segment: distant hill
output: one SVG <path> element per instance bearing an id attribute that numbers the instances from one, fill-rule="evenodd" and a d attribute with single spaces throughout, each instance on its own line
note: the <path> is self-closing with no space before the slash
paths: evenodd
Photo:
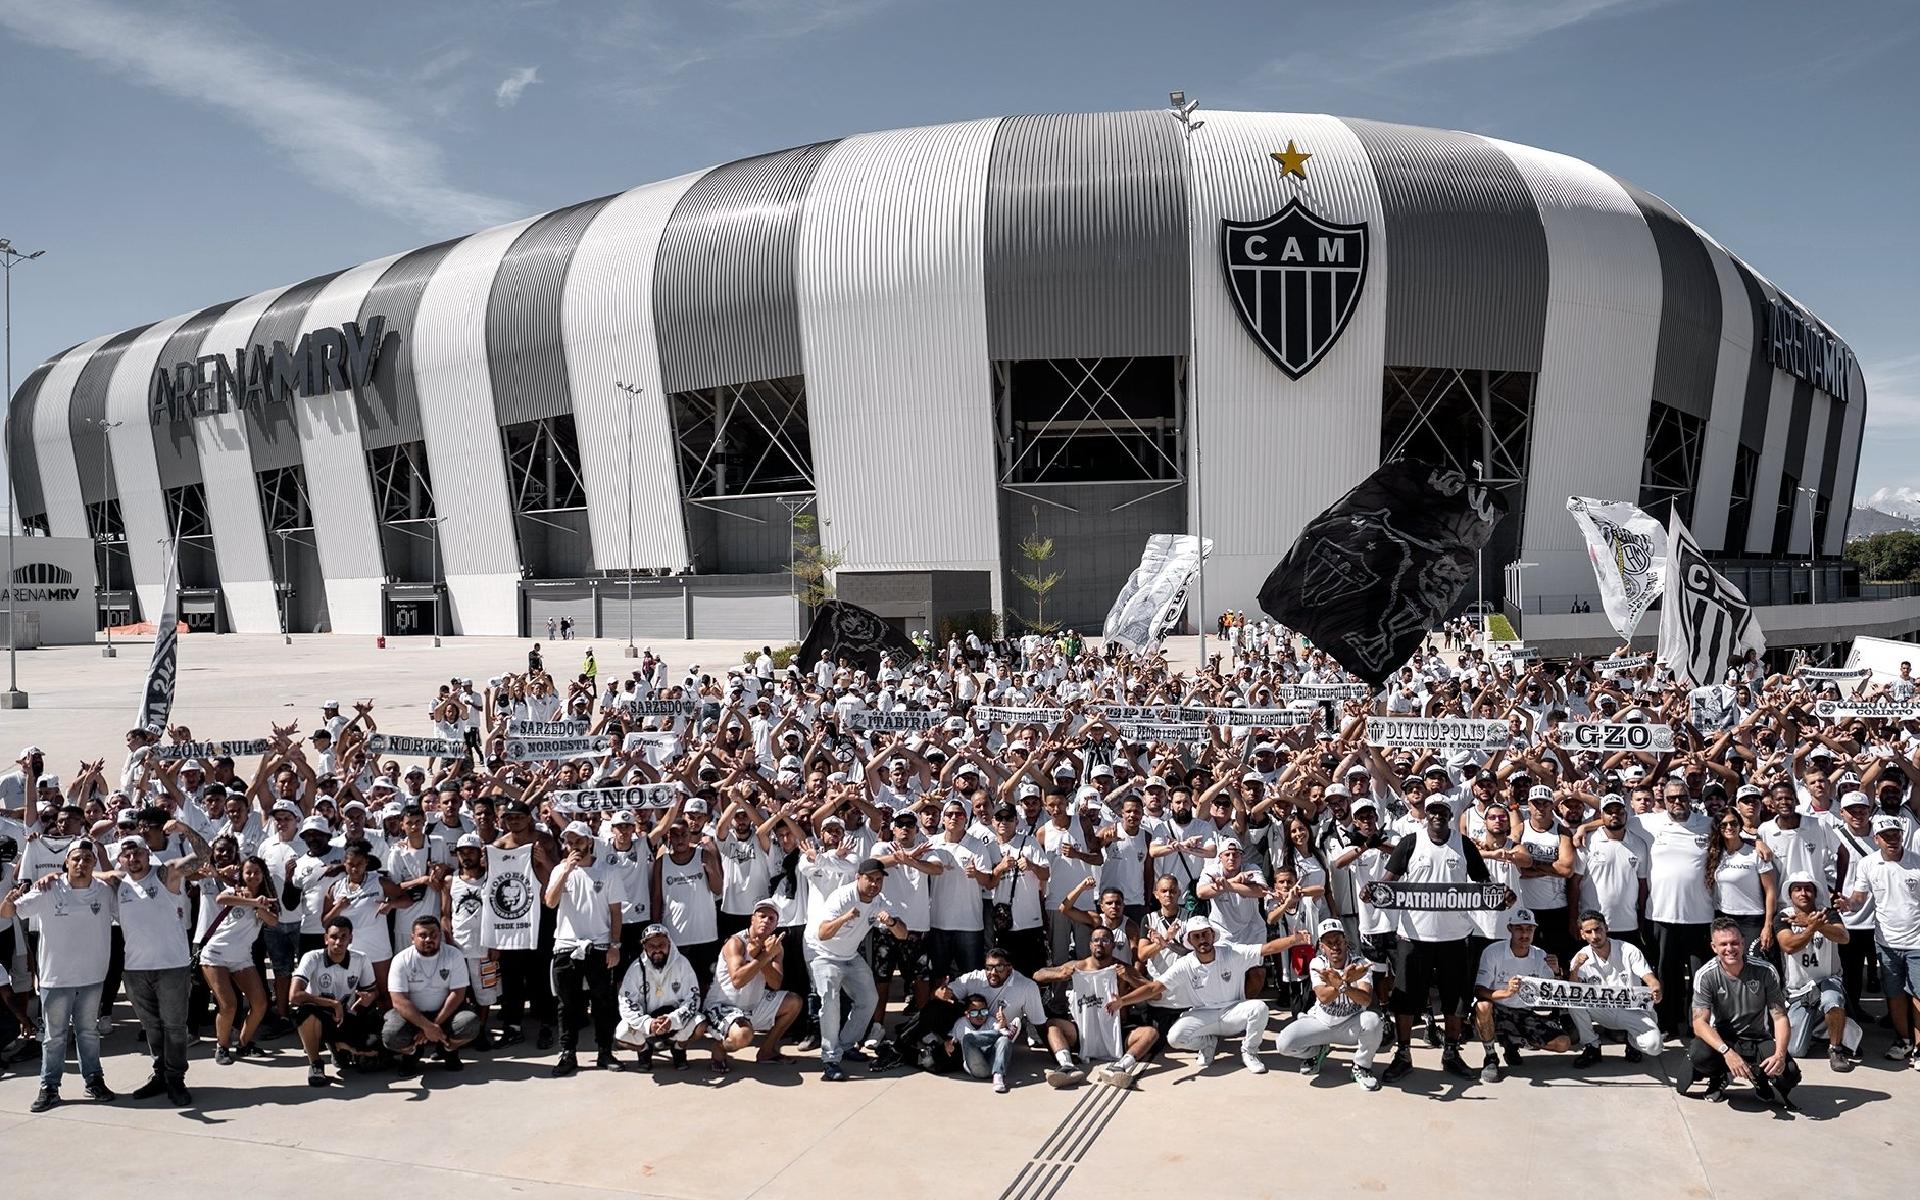
<path id="1" fill-rule="evenodd" d="M 1855 507 L 1852 511 L 1848 527 L 1849 540 L 1886 532 L 1909 531 L 1920 532 L 1920 518 L 1888 511 L 1871 503 Z M 1875 499 L 1882 493 L 1875 492 Z"/>

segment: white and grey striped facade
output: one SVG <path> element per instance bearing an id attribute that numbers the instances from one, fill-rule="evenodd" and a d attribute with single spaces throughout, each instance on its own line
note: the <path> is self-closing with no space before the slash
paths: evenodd
<path id="1" fill-rule="evenodd" d="M 1303 524 L 1449 404 L 1504 386 L 1517 414 L 1494 457 L 1524 468 L 1504 550 L 1534 563 L 1529 593 L 1590 593 L 1591 574 L 1563 501 L 1570 494 L 1634 500 L 1649 483 L 1649 446 L 1681 435 L 1695 446 L 1678 488 L 1700 543 L 1725 556 L 1841 551 L 1861 444 L 1866 392 L 1856 368 L 1844 401 L 1771 364 L 1765 344 L 1774 284 L 1656 197 L 1581 160 L 1481 136 L 1322 115 L 1211 112 L 1190 135 L 1168 111 L 995 118 L 853 136 L 726 164 L 78 344 L 35 369 L 13 395 L 7 431 L 22 518 L 56 536 L 91 536 L 118 520 L 140 611 L 157 608 L 168 526 L 190 503 L 204 508 L 206 527 L 187 586 L 217 597 L 230 629 L 277 631 L 281 584 L 296 594 L 295 628 L 317 618 L 340 632 L 382 632 L 388 599 L 444 579 L 453 633 L 514 634 L 553 610 L 540 587 L 634 571 L 760 580 L 702 610 L 701 635 L 769 633 L 766 597 L 785 594 L 789 507 L 808 495 L 846 579 L 974 579 L 982 605 L 1019 606 L 1017 542 L 1036 527 L 1062 544 L 1066 617 L 1096 620 L 1151 532 L 1202 532 L 1216 544 L 1205 582 L 1207 608 L 1255 608 L 1254 592 Z M 1281 373 L 1240 324 L 1220 264 L 1222 222 L 1260 220 L 1295 198 L 1327 221 L 1368 226 L 1370 263 L 1356 312 L 1327 356 L 1297 381 Z M 367 386 L 175 421 L 149 415 L 154 369 L 377 317 L 387 339 Z M 1147 409 L 1167 399 L 1154 433 L 1172 465 L 1113 480 L 1016 464 L 1015 380 L 1117 379 L 1129 370 Z M 721 426 L 752 385 L 763 417 L 787 397 L 806 432 L 789 486 L 740 495 L 694 480 L 685 427 L 697 410 Z M 389 520 L 377 472 L 401 451 L 423 461 L 429 520 Z M 516 468 L 511 447 L 566 422 L 577 488 Z M 260 480 L 298 466 L 305 483 L 302 518 L 269 512 Z M 664 632 L 677 628 L 686 593 L 648 585 Z M 1287 176 L 1269 154 L 1291 141 L 1312 155 L 1304 179 Z M 1433 409 L 1395 388 L 1452 392 Z M 1811 517 L 1796 484 L 1819 492 Z"/>

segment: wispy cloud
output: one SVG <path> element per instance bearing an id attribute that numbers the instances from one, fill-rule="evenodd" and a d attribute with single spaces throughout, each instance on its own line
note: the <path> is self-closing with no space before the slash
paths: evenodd
<path id="1" fill-rule="evenodd" d="M 516 105 L 529 86 L 538 81 L 536 65 L 513 70 L 501 81 L 496 91 L 496 102 L 502 109 Z"/>
<path id="2" fill-rule="evenodd" d="M 1318 45 L 1311 50 L 1291 53 L 1268 65 L 1262 81 L 1304 88 L 1331 84 L 1361 85 L 1380 82 L 1416 68 L 1508 53 L 1548 35 L 1591 20 L 1664 4 L 1671 0 L 1456 0 L 1411 14 L 1376 31 L 1343 54 Z"/>
<path id="3" fill-rule="evenodd" d="M 1861 366 L 1866 383 L 1868 404 L 1866 423 L 1866 435 L 1897 431 L 1907 433 L 1920 432 L 1920 352 Z"/>
<path id="4" fill-rule="evenodd" d="M 791 41 L 846 28 L 913 0 L 723 0 L 707 8 L 688 10 L 657 0 L 634 0 L 604 19 L 596 14 L 591 30 L 581 43 L 586 54 L 622 63 L 608 87 L 621 100 L 649 106 L 665 102 L 689 70 L 711 63 L 788 51 Z"/>
<path id="5" fill-rule="evenodd" d="M 500 223 L 521 213 L 520 204 L 456 187 L 448 178 L 439 146 L 410 127 L 408 114 L 362 92 L 329 83 L 325 63 L 303 69 L 290 48 L 271 43 L 198 8 L 170 10 L 92 0 L 62 0 L 54 5 L 31 0 L 0 0 L 0 25 L 23 41 L 75 54 L 119 76 L 221 112 L 282 152 L 289 166 L 315 184 L 436 234 Z"/>

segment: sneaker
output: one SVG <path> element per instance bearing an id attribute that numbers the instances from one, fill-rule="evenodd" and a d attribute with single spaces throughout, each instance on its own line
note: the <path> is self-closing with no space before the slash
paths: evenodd
<path id="1" fill-rule="evenodd" d="M 1582 1047 L 1572 1066 L 1578 1068 L 1585 1068 L 1599 1061 L 1601 1057 L 1601 1049 L 1598 1043 L 1593 1043 Z"/>
<path id="2" fill-rule="evenodd" d="M 1243 1051 L 1241 1055 L 1244 1067 L 1252 1074 L 1261 1075 L 1268 1073 L 1269 1068 L 1255 1051 Z"/>
<path id="3" fill-rule="evenodd" d="M 1443 1038 L 1439 1027 L 1433 1014 L 1430 1012 L 1425 1015 L 1425 1036 L 1430 1048 L 1441 1048 L 1443 1044 Z"/>
<path id="4" fill-rule="evenodd" d="M 1086 1077 L 1085 1072 L 1076 1068 L 1062 1067 L 1056 1063 L 1045 1071 L 1045 1079 L 1049 1087 L 1060 1089 L 1072 1088 L 1084 1081 Z"/>
<path id="5" fill-rule="evenodd" d="M 57 1089 L 42 1087 L 31 1104 L 29 1111 L 33 1113 L 43 1112 L 60 1103 L 60 1097 Z"/>
<path id="6" fill-rule="evenodd" d="M 103 1077 L 95 1076 L 85 1081 L 84 1088 L 85 1093 L 89 1098 L 98 1102 L 107 1103 L 116 1100 L 117 1096 L 106 1084 Z"/>
<path id="7" fill-rule="evenodd" d="M 1410 1054 L 1403 1052 L 1396 1053 L 1383 1073 L 1381 1078 L 1385 1082 L 1394 1082 L 1410 1073 L 1413 1068 Z"/>
<path id="8" fill-rule="evenodd" d="M 449 1072 L 458 1072 L 464 1070 L 464 1063 L 457 1048 L 450 1048 L 441 1053 L 440 1060 L 443 1069 Z"/>
<path id="9" fill-rule="evenodd" d="M 1830 1067 L 1833 1071 L 1840 1073 L 1850 1072 L 1853 1068 L 1853 1064 L 1841 1047 L 1834 1046 L 1829 1049 L 1828 1056 Z"/>
<path id="10" fill-rule="evenodd" d="M 1642 1062 L 1645 1056 L 1630 1040 L 1625 1047 L 1625 1058 L 1628 1063 L 1636 1064 Z"/>
<path id="11" fill-rule="evenodd" d="M 329 1082 L 325 1067 L 319 1062 L 315 1061 L 309 1064 L 307 1076 L 307 1082 L 310 1087 L 326 1087 Z"/>
<path id="12" fill-rule="evenodd" d="M 1710 1084 L 1701 1098 L 1708 1103 L 1723 1103 L 1726 1099 L 1726 1084 Z"/>
<path id="13" fill-rule="evenodd" d="M 1511 1070 L 1518 1069 L 1523 1060 L 1521 1051 L 1518 1045 L 1514 1043 L 1508 1043 L 1502 1046 L 1502 1053 L 1507 1067 Z"/>
<path id="14" fill-rule="evenodd" d="M 1884 1058 L 1888 1061 L 1902 1061 L 1911 1057 L 1913 1053 L 1913 1045 L 1905 1040 L 1897 1040 L 1885 1051 Z"/>
<path id="15" fill-rule="evenodd" d="M 193 1100 L 191 1092 L 187 1089 L 182 1081 L 169 1081 L 167 1085 L 167 1097 L 170 1103 L 177 1107 L 183 1108 L 191 1105 Z"/>
<path id="16" fill-rule="evenodd" d="M 992 1083 L 993 1091 L 998 1094 L 1005 1094 L 1008 1090 L 1008 1086 L 1004 1074 L 995 1074 L 992 1078 Z"/>
<path id="17" fill-rule="evenodd" d="M 578 1069 L 577 1059 L 572 1052 L 562 1052 L 558 1058 L 550 1073 L 552 1077 L 565 1077 L 574 1074 Z"/>
<path id="18" fill-rule="evenodd" d="M 543 1051 L 553 1047 L 555 1039 L 553 1026 L 544 1024 L 539 1028 L 536 1040 L 536 1048 Z"/>
<path id="19" fill-rule="evenodd" d="M 595 1065 L 597 1069 L 613 1072 L 624 1072 L 624 1065 L 619 1062 L 611 1050 L 601 1050 L 596 1056 Z"/>
<path id="20" fill-rule="evenodd" d="M 857 1063 L 869 1061 L 868 1055 L 856 1048 L 850 1048 L 842 1054 L 842 1061 L 854 1062 Z"/>
<path id="21" fill-rule="evenodd" d="M 1216 1056 L 1217 1050 L 1217 1037 L 1209 1036 L 1202 1039 L 1197 1048 L 1198 1063 L 1203 1069 L 1211 1066 Z"/>
<path id="22" fill-rule="evenodd" d="M 669 1053 L 673 1068 L 677 1071 L 686 1069 L 687 1063 L 687 1054 L 684 1046 L 676 1042 L 669 1047 Z"/>
<path id="23" fill-rule="evenodd" d="M 651 1073 L 653 1065 L 653 1052 L 649 1049 L 642 1049 L 636 1052 L 636 1067 L 640 1072 Z"/>
<path id="24" fill-rule="evenodd" d="M 845 1073 L 837 1063 L 827 1063 L 823 1068 L 822 1077 L 824 1081 L 833 1082 L 844 1081 L 847 1077 Z"/>
<path id="25" fill-rule="evenodd" d="M 1448 1047 L 1443 1051 L 1441 1066 L 1442 1070 L 1461 1078 L 1471 1080 L 1477 1077 L 1467 1065 L 1461 1053 L 1460 1049 L 1457 1045 Z"/>
<path id="26" fill-rule="evenodd" d="M 796 1049 L 801 1052 L 811 1052 L 819 1050 L 821 1044 L 820 1037 L 817 1031 L 811 1031 L 797 1044 Z"/>
<path id="27" fill-rule="evenodd" d="M 479 1035 L 471 1044 L 473 1049 L 477 1052 L 487 1052 L 493 1050 L 497 1044 L 495 1036 L 490 1029 L 483 1029 Z"/>
<path id="28" fill-rule="evenodd" d="M 218 1065 L 231 1065 L 234 1061 L 233 1051 L 228 1047 L 223 1045 L 216 1048 L 215 1061 Z"/>
<path id="29" fill-rule="evenodd" d="M 418 1056 L 411 1054 L 406 1054 L 399 1057 L 395 1062 L 394 1067 L 397 1077 L 404 1079 L 415 1077 L 420 1074 L 423 1068 Z"/>
<path id="30" fill-rule="evenodd" d="M 164 1094 L 167 1089 L 167 1084 L 161 1076 L 157 1075 L 151 1077 L 144 1083 L 130 1094 L 133 1099 L 140 1100 L 152 1098 Z"/>
<path id="31" fill-rule="evenodd" d="M 519 1026 L 506 1026 L 496 1038 L 494 1044 L 496 1048 L 503 1048 L 519 1044 L 524 1041 L 524 1032 Z"/>
<path id="32" fill-rule="evenodd" d="M 1318 1074 L 1330 1052 L 1330 1046 L 1323 1046 L 1309 1057 L 1302 1060 L 1298 1069 L 1300 1074 L 1304 1076 L 1314 1076 Z"/>
<path id="33" fill-rule="evenodd" d="M 1495 1056 L 1489 1052 L 1485 1057 L 1478 1076 L 1479 1080 L 1482 1084 L 1496 1084 L 1500 1078 L 1500 1071 Z M 1451 1069 L 1450 1065 L 1443 1060 L 1443 1067 Z"/>
<path id="34" fill-rule="evenodd" d="M 1355 1065 L 1351 1070 L 1353 1080 L 1369 1092 L 1379 1091 L 1382 1082 L 1371 1070 Z"/>
<path id="35" fill-rule="evenodd" d="M 234 1052 L 236 1058 L 255 1056 L 263 1056 L 263 1053 L 254 1041 L 248 1041 L 238 1046 Z"/>

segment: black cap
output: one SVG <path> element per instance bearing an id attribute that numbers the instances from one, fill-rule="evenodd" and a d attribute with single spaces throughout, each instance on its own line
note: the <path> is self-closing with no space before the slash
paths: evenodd
<path id="1" fill-rule="evenodd" d="M 507 814 L 532 815 L 532 809 L 524 800 L 514 799 L 509 801 L 503 806 L 502 811 Z"/>
<path id="2" fill-rule="evenodd" d="M 870 857 L 862 860 L 858 865 L 857 873 L 862 875 L 871 874 L 879 874 L 884 876 L 887 872 L 885 865 L 877 858 Z"/>
<path id="3" fill-rule="evenodd" d="M 1003 802 L 993 809 L 992 816 L 996 819 L 1013 819 L 1018 815 L 1016 808 L 1012 804 Z"/>

